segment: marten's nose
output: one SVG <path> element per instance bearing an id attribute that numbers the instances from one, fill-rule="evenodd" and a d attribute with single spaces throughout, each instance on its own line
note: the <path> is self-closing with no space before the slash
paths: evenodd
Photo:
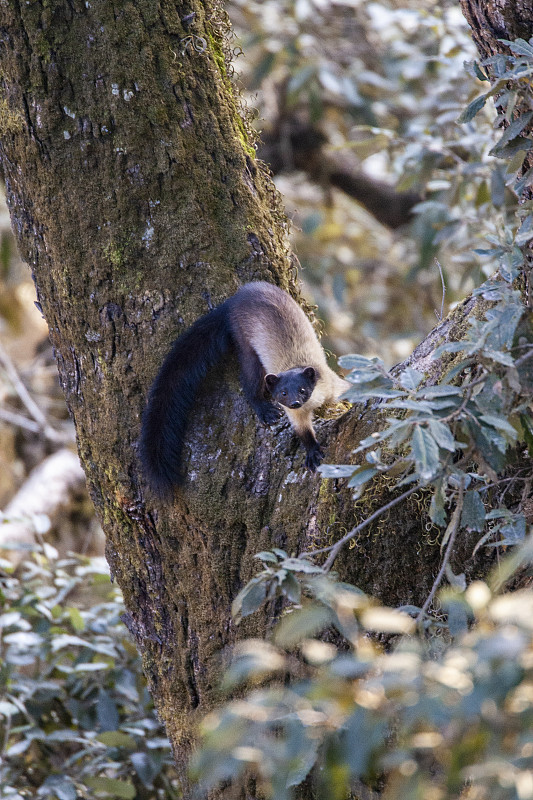
<path id="1" fill-rule="evenodd" d="M 301 407 L 301 405 L 302 405 L 300 401 L 295 401 L 289 406 L 291 409 L 295 409 Z"/>

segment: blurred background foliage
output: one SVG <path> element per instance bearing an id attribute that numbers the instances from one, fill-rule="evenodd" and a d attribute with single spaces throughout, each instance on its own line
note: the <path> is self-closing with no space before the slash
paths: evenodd
<path id="1" fill-rule="evenodd" d="M 293 223 L 293 244 L 300 260 L 306 293 L 319 305 L 319 316 L 326 320 L 327 341 L 336 353 L 357 352 L 382 357 L 388 365 L 408 356 L 414 346 L 435 324 L 442 302 L 442 285 L 436 258 L 441 262 L 446 284 L 446 307 L 462 298 L 496 267 L 472 252 L 509 212 L 504 201 L 510 201 L 499 160 L 488 154 L 494 143 L 494 107 L 488 106 L 476 120 L 475 132 L 471 123 L 456 124 L 462 110 L 483 85 L 471 69 L 466 73 L 464 63 L 477 55 L 464 19 L 456 3 L 313 0 L 252 2 L 236 0 L 227 6 L 245 55 L 234 62 L 260 134 L 258 153 L 271 167 Z"/>
<path id="2" fill-rule="evenodd" d="M 285 610 L 269 641 L 247 639 L 236 645 L 223 682 L 228 691 L 238 688 L 237 697 L 213 711 L 202 724 L 202 746 L 193 760 L 193 775 L 205 789 L 249 774 L 257 778 L 261 795 L 272 800 L 288 800 L 300 796 L 297 786 L 312 784 L 318 800 L 458 800 L 527 800 L 533 796 L 533 594 L 530 589 L 500 593 L 516 570 L 530 574 L 533 552 L 530 541 L 519 547 L 488 582 L 474 581 L 464 593 L 450 587 L 440 593 L 440 614 L 416 626 L 417 608 L 384 608 L 355 587 L 339 582 L 335 574 L 325 574 L 306 558 L 290 558 L 281 550 L 259 553 L 263 569 L 256 578 L 265 589 L 262 599 L 247 586 L 234 603 L 237 617 L 254 612 L 262 602 L 285 600 Z"/>
<path id="3" fill-rule="evenodd" d="M 97 797 L 130 800 L 179 799 L 169 742 L 157 717 L 141 671 L 140 657 L 120 618 L 124 610 L 120 591 L 111 584 L 105 560 L 74 557 L 61 559 L 52 547 L 47 545 L 28 555 L 15 573 L 9 561 L 0 559 L 0 798 L 18 799 L 69 800 Z"/>

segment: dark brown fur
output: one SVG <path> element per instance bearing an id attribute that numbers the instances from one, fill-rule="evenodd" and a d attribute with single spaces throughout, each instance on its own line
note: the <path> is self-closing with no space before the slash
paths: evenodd
<path id="1" fill-rule="evenodd" d="M 328 367 L 324 352 L 309 321 L 302 310 L 289 295 L 274 285 L 264 282 L 247 283 L 221 305 L 196 321 L 174 344 L 152 386 L 144 414 L 140 443 L 140 456 L 146 477 L 154 490 L 160 494 L 167 494 L 175 484 L 182 482 L 181 455 L 187 418 L 202 380 L 208 369 L 218 363 L 231 345 L 235 346 L 241 369 L 241 381 L 246 398 L 262 422 L 269 425 L 277 421 L 284 411 L 306 449 L 306 466 L 314 472 L 323 456 L 315 436 L 312 423 L 314 410 L 326 402 L 335 402 L 349 385 Z"/>

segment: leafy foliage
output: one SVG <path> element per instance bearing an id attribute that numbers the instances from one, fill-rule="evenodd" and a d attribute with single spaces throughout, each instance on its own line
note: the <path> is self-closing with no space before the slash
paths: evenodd
<path id="1" fill-rule="evenodd" d="M 441 307 L 442 288 L 435 257 L 443 264 L 447 303 L 459 300 L 498 267 L 495 257 L 478 257 L 479 241 L 498 234 L 513 216 L 513 194 L 508 185 L 503 153 L 494 152 L 494 95 L 488 97 L 474 124 L 471 116 L 458 126 L 460 112 L 487 87 L 487 68 L 474 64 L 475 50 L 459 6 L 432 1 L 403 7 L 385 0 L 365 4 L 348 0 L 271 0 L 264 2 L 233 0 L 228 6 L 246 52 L 246 59 L 236 61 L 264 129 L 281 123 L 282 134 L 287 120 L 315 126 L 327 141 L 323 151 L 365 175 L 421 196 L 410 223 L 393 236 L 335 190 L 325 195 L 299 178 L 280 176 L 277 181 L 300 231 L 294 230 L 295 246 L 304 270 L 304 277 L 332 331 L 334 351 L 347 353 L 356 349 L 381 356 L 388 365 L 405 357 L 415 343 L 434 326 L 434 309 Z M 462 65 L 469 58 L 467 76 Z M 282 139 L 290 156 L 290 144 Z"/>
<path id="2" fill-rule="evenodd" d="M 531 146 L 533 41 L 508 43 L 511 54 L 468 67 L 481 79 L 485 68 L 496 76 L 495 89 L 470 103 L 460 121 L 469 125 L 490 95 L 508 125 L 492 152 L 512 160 L 498 174 L 522 204 L 512 207 L 487 250 L 479 251 L 498 271 L 474 291 L 469 303 L 477 309 L 456 341 L 447 340 L 434 348 L 425 373 L 408 363 L 388 371 L 381 359 L 352 354 L 340 360 L 352 385 L 345 396 L 353 403 L 371 403 L 382 419 L 381 429 L 359 443 L 354 453 L 364 464 L 322 465 L 322 476 L 347 480 L 356 498 L 362 497 L 370 482 L 380 476 L 389 480 L 396 497 L 331 546 L 296 558 L 280 550 L 258 554 L 264 567 L 240 593 L 233 604 L 237 621 L 266 602 L 278 601 L 284 610 L 271 643 L 248 641 L 238 645 L 224 682 L 229 689 L 240 688 L 243 695 L 204 720 L 202 746 L 193 763 L 194 775 L 208 787 L 249 772 L 258 777 L 266 797 L 289 800 L 302 780 L 313 779 L 319 797 L 343 800 L 371 787 L 390 800 L 407 797 L 458 798 L 468 783 L 468 795 L 480 800 L 510 800 L 533 797 L 533 591 L 528 580 L 533 562 L 533 538 L 527 538 L 526 510 L 530 515 L 532 435 L 531 421 L 533 334 L 526 293 L 529 282 L 529 244 L 533 236 L 529 171 L 516 174 Z M 441 531 L 442 566 L 422 608 L 385 609 L 354 587 L 339 582 L 330 569 L 341 546 L 379 514 L 421 488 L 430 495 L 429 518 Z M 488 581 L 467 585 L 465 575 L 454 575 L 448 563 L 456 538 L 464 528 L 481 534 L 476 547 L 519 545 Z M 502 594 L 505 581 L 518 570 L 526 588 Z M 440 592 L 438 613 L 427 613 L 445 575 L 450 587 Z M 325 564 L 319 568 L 314 557 L 329 550 Z"/>
<path id="3" fill-rule="evenodd" d="M 141 672 L 140 659 L 121 622 L 123 608 L 119 591 L 111 586 L 105 565 L 97 559 L 55 559 L 51 549 L 24 562 L 20 576 L 14 575 L 8 562 L 0 563 L 0 737 L 2 748 L 0 763 L 0 797 L 16 800 L 27 797 L 55 800 L 75 800 L 80 797 L 148 800 L 156 797 L 176 798 L 180 796 L 171 764 L 170 745 L 156 716 Z"/>
<path id="4" fill-rule="evenodd" d="M 526 522 L 520 507 L 509 508 L 497 499 L 508 482 L 529 486 L 529 469 L 516 470 L 517 448 L 532 454 L 531 422 L 533 334 L 530 315 L 523 291 L 528 284 L 529 244 L 533 235 L 533 219 L 530 200 L 522 203 L 513 223 L 503 228 L 498 238 L 491 237 L 492 249 L 477 251 L 499 261 L 498 271 L 472 293 L 480 312 L 468 318 L 469 326 L 459 341 L 447 341 L 433 350 L 430 377 L 409 366 L 388 371 L 381 360 L 356 355 L 340 358 L 340 364 L 350 370 L 347 379 L 352 385 L 345 396 L 354 403 L 378 402 L 384 421 L 382 429 L 361 441 L 353 454 L 365 454 L 367 463 L 350 470 L 347 465 L 324 465 L 320 468 L 324 477 L 347 477 L 357 499 L 377 474 L 399 476 L 394 484 L 399 488 L 409 484 L 426 487 L 432 494 L 429 512 L 432 524 L 446 529 L 442 539 L 443 547 L 461 527 L 484 533 L 477 545 L 515 544 L 525 536 Z M 492 57 L 481 65 L 494 71 L 497 77 L 493 88 L 483 98 L 496 94 L 501 120 L 509 123 L 494 150 L 505 153 L 519 139 L 520 165 L 525 151 L 531 149 L 531 138 L 523 135 L 532 118 L 533 94 L 528 79 L 533 69 L 533 48 L 527 42 L 508 43 L 513 55 Z M 518 164 L 511 160 L 505 180 L 518 198 L 529 183 L 517 172 Z M 483 105 L 474 101 L 462 116 L 471 119 Z M 447 513 L 446 507 L 459 509 L 461 514 Z M 512 466 L 512 477 L 505 473 Z M 489 514 L 484 508 L 490 502 Z"/>
<path id="5" fill-rule="evenodd" d="M 258 777 L 266 797 L 289 800 L 295 787 L 312 773 L 321 798 L 346 798 L 362 784 L 386 787 L 386 798 L 424 797 L 457 798 L 467 780 L 480 800 L 509 800 L 531 796 L 533 761 L 533 591 L 529 589 L 500 595 L 495 589 L 504 575 L 494 576 L 493 589 L 478 580 L 465 591 L 448 590 L 440 598 L 448 613 L 448 624 L 435 618 L 418 630 L 412 617 L 420 610 L 383 608 L 355 588 L 337 581 L 334 575 L 313 568 L 308 559 L 296 559 L 278 551 L 260 554 L 266 569 L 258 576 L 265 586 L 264 597 L 282 596 L 290 604 L 274 632 L 274 644 L 249 639 L 237 646 L 225 679 L 227 688 L 248 687 L 245 695 L 209 715 L 202 724 L 203 743 L 193 762 L 193 776 L 206 788 L 224 780 L 234 780 L 248 770 Z M 533 545 L 530 539 L 514 557 L 511 568 L 533 561 Z M 376 642 L 376 632 L 392 636 L 395 643 L 386 650 Z M 301 586 L 301 603 L 295 604 L 288 574 Z M 240 611 L 250 592 L 245 589 L 235 604 Z M 319 635 L 329 628 L 335 633 L 332 644 Z"/>

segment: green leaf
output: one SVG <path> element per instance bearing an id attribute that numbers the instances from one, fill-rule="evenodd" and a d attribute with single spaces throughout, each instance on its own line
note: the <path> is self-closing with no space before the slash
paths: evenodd
<path id="1" fill-rule="evenodd" d="M 19 708 L 15 705 L 7 701 L 0 701 L 0 716 L 9 717 L 15 714 L 19 713 Z"/>
<path id="2" fill-rule="evenodd" d="M 264 57 L 259 61 L 253 72 L 252 84 L 251 89 L 257 89 L 266 76 L 272 71 L 277 57 L 277 53 L 268 51 Z"/>
<path id="3" fill-rule="evenodd" d="M 482 532 L 485 524 L 485 510 L 483 502 L 478 491 L 472 490 L 465 493 L 463 501 L 463 506 L 461 516 L 461 526 L 467 527 L 476 532 Z"/>
<path id="4" fill-rule="evenodd" d="M 115 799 L 124 800 L 133 800 L 136 796 L 136 791 L 134 785 L 129 781 L 125 781 L 104 777 L 84 777 L 85 784 L 96 791 Z"/>
<path id="5" fill-rule="evenodd" d="M 417 396 L 421 396 L 425 398 L 432 398 L 462 395 L 463 391 L 461 387 L 454 386 L 446 384 L 439 384 L 420 390 Z"/>
<path id="6" fill-rule="evenodd" d="M 468 631 L 468 610 L 461 598 L 454 595 L 449 598 L 441 599 L 443 609 L 447 615 L 447 622 L 450 633 L 453 637 L 460 636 Z M 457 583 L 457 576 L 452 575 L 452 580 L 449 580 L 450 584 L 460 590 L 464 589 L 464 578 Z"/>
<path id="7" fill-rule="evenodd" d="M 115 731 L 118 727 L 120 721 L 116 703 L 110 693 L 104 690 L 100 690 L 96 706 L 97 716 L 99 725 L 103 731 Z"/>
<path id="8" fill-rule="evenodd" d="M 271 552 L 266 551 L 262 551 L 255 554 L 254 558 L 260 559 L 260 560 L 272 563 L 278 563 L 278 558 Z"/>
<path id="9" fill-rule="evenodd" d="M 531 149 L 533 143 L 531 139 L 517 135 L 511 142 L 503 146 L 495 146 L 489 153 L 489 155 L 493 155 L 501 158 L 510 159 L 515 155 Z"/>
<path id="10" fill-rule="evenodd" d="M 406 393 L 383 386 L 382 388 L 377 387 L 358 389 L 355 387 L 350 388 L 344 393 L 343 398 L 355 404 L 360 403 L 364 403 L 373 398 L 383 399 L 404 397 Z"/>
<path id="11" fill-rule="evenodd" d="M 452 434 L 448 426 L 445 424 L 436 420 L 430 419 L 428 424 L 431 434 L 439 446 L 451 452 L 455 452 L 456 445 Z"/>
<path id="12" fill-rule="evenodd" d="M 503 148 L 506 145 L 517 137 L 529 123 L 533 115 L 533 111 L 529 111 L 529 112 L 522 114 L 518 117 L 508 126 L 500 139 L 492 149 L 491 154 L 497 155 Z"/>
<path id="13" fill-rule="evenodd" d="M 74 729 L 62 728 L 60 729 L 54 730 L 49 733 L 43 733 L 42 736 L 37 736 L 34 738 L 42 738 L 43 741 L 50 742 L 65 742 L 84 741 L 83 738 L 78 735 Z"/>
<path id="14" fill-rule="evenodd" d="M 98 735 L 96 739 L 108 747 L 122 747 L 130 749 L 135 749 L 137 746 L 135 739 L 130 735 L 117 730 L 107 731 Z"/>
<path id="15" fill-rule="evenodd" d="M 489 414 L 485 414 L 479 417 L 483 422 L 500 431 L 505 435 L 506 434 L 508 439 L 513 442 L 518 439 L 518 434 L 515 428 L 504 418 L 499 416 Z"/>
<path id="16" fill-rule="evenodd" d="M 232 689 L 247 682 L 250 678 L 254 678 L 283 670 L 286 666 L 283 654 L 269 642 L 258 639 L 247 639 L 237 644 L 233 652 L 233 656 L 229 669 L 225 672 L 222 686 L 223 690 Z"/>
<path id="17" fill-rule="evenodd" d="M 85 623 L 84 619 L 78 608 L 72 607 L 66 608 L 66 613 L 68 614 L 71 624 L 76 631 L 79 632 L 83 631 L 85 628 Z"/>
<path id="18" fill-rule="evenodd" d="M 501 303 L 494 309 L 487 311 L 487 317 L 495 324 L 486 342 L 486 347 L 497 351 L 508 350 L 513 346 L 513 341 L 518 324 L 524 313 L 525 309 L 521 302 L 512 302 L 509 297 L 505 303 Z"/>
<path id="19" fill-rule="evenodd" d="M 291 77 L 287 86 L 287 92 L 290 94 L 297 94 L 316 75 L 317 68 L 314 64 L 310 64 L 298 69 Z"/>
<path id="20" fill-rule="evenodd" d="M 471 77 L 476 78 L 481 81 L 487 81 L 488 79 L 484 72 L 482 71 L 480 66 L 477 61 L 466 61 L 462 64 L 465 70 Z"/>
<path id="21" fill-rule="evenodd" d="M 318 470 L 323 478 L 342 478 L 351 476 L 357 468 L 357 465 L 343 465 L 323 464 L 318 467 Z"/>
<path id="22" fill-rule="evenodd" d="M 529 58 L 533 58 L 533 49 L 532 45 L 527 42 L 522 38 L 517 38 L 516 40 L 512 41 L 504 39 L 500 39 L 501 42 L 507 45 L 515 55 L 521 55 L 525 56 Z"/>
<path id="23" fill-rule="evenodd" d="M 55 775 L 49 775 L 37 790 L 37 795 L 53 796 L 59 800 L 77 800 L 78 795 L 74 784 L 67 776 Z"/>
<path id="24" fill-rule="evenodd" d="M 417 425 L 414 431 L 412 439 L 412 455 L 415 460 L 416 468 L 423 482 L 428 482 L 436 475 L 440 467 L 439 452 L 438 446 L 428 430 L 424 427 Z"/>
<path id="25" fill-rule="evenodd" d="M 432 522 L 439 527 L 445 527 L 447 520 L 445 509 L 445 494 L 442 485 L 442 481 L 439 482 L 432 496 L 429 509 L 429 515 Z"/>
<path id="26" fill-rule="evenodd" d="M 6 755 L 12 758 L 20 755 L 28 750 L 32 743 L 32 739 L 28 738 L 24 738 L 9 747 L 8 747 L 6 751 Z"/>
<path id="27" fill-rule="evenodd" d="M 432 414 L 433 410 L 435 410 L 435 404 L 429 401 L 421 400 L 415 400 L 411 398 L 409 398 L 402 400 L 394 400 L 393 402 L 387 403 L 387 409 L 401 409 L 412 410 L 421 414 Z"/>
<path id="28" fill-rule="evenodd" d="M 514 360 L 510 354 L 506 353 L 500 351 L 487 348 L 482 348 L 482 356 L 502 365 L 510 367 L 514 366 Z"/>
<path id="29" fill-rule="evenodd" d="M 514 190 L 520 199 L 525 189 L 530 186 L 533 179 L 533 167 L 528 169 L 526 173 L 519 178 L 514 185 Z"/>
<path id="30" fill-rule="evenodd" d="M 358 707 L 343 725 L 344 731 L 343 741 L 344 749 L 344 758 L 349 765 L 353 775 L 359 778 L 370 772 L 370 768 L 376 761 L 374 754 L 385 750 L 387 738 L 389 734 L 385 717 L 380 718 L 380 716 L 365 708 Z"/>
<path id="31" fill-rule="evenodd" d="M 322 567 L 305 558 L 289 558 L 289 557 L 283 560 L 282 565 L 284 569 L 308 574 L 320 574 L 324 571 Z"/>
<path id="32" fill-rule="evenodd" d="M 523 428 L 524 437 L 528 450 L 530 456 L 533 456 L 533 421 L 528 414 L 523 414 L 519 417 Z"/>
<path id="33" fill-rule="evenodd" d="M 280 590 L 287 598 L 291 602 L 296 604 L 300 603 L 301 597 L 301 586 L 295 575 L 291 572 L 287 572 L 287 573 L 280 586 Z"/>
<path id="34" fill-rule="evenodd" d="M 137 752 L 130 755 L 130 760 L 134 767 L 139 778 L 147 789 L 152 788 L 154 780 L 161 771 L 161 761 L 151 756 L 144 752 Z"/>
<path id="35" fill-rule="evenodd" d="M 474 99 L 460 115 L 457 120 L 458 124 L 463 124 L 471 121 L 476 115 L 484 106 L 487 100 L 487 95 L 482 95 Z"/>
<path id="36" fill-rule="evenodd" d="M 341 367 L 345 369 L 371 369 L 375 371 L 378 367 L 384 368 L 383 362 L 379 359 L 375 358 L 373 359 L 362 356 L 358 354 L 350 354 L 339 357 L 338 362 Z"/>
<path id="37" fill-rule="evenodd" d="M 319 744 L 316 738 L 309 738 L 300 734 L 295 742 L 296 737 L 294 732 L 289 729 L 286 734 L 292 733 L 292 736 L 287 735 L 287 748 L 292 757 L 287 760 L 288 773 L 285 782 L 287 787 L 297 786 L 303 782 L 315 763 Z M 297 727 L 303 732 L 301 723 L 297 723 Z M 297 728 L 293 724 L 292 729 Z"/>
<path id="38" fill-rule="evenodd" d="M 331 610 L 321 605 L 311 604 L 284 616 L 278 626 L 275 633 L 275 642 L 282 647 L 291 648 L 303 640 L 314 636 L 332 624 L 333 619 Z"/>
<path id="39" fill-rule="evenodd" d="M 410 391 L 415 390 L 423 379 L 425 375 L 415 369 L 408 367 L 401 373 L 399 377 L 399 381 L 402 387 Z"/>
<path id="40" fill-rule="evenodd" d="M 533 216 L 530 214 L 526 216 L 515 235 L 514 241 L 516 245 L 521 246 L 525 244 L 533 238 Z"/>
<path id="41" fill-rule="evenodd" d="M 348 487 L 352 488 L 357 487 L 362 485 L 372 478 L 377 474 L 378 474 L 379 470 L 371 467 L 366 467 L 361 469 L 352 476 L 348 483 Z"/>
<path id="42" fill-rule="evenodd" d="M 519 514 L 520 515 L 514 515 L 512 521 L 502 526 L 499 531 L 501 538 L 499 541 L 490 544 L 489 546 L 499 546 L 504 545 L 513 546 L 524 540 L 526 532 L 526 521 L 523 515 Z"/>
<path id="43" fill-rule="evenodd" d="M 267 586 L 265 580 L 259 577 L 255 577 L 250 580 L 237 595 L 232 604 L 232 614 L 237 623 L 244 617 L 253 613 L 261 606 L 265 599 Z"/>
<path id="44" fill-rule="evenodd" d="M 453 352 L 451 353 L 459 352 L 465 350 L 469 347 L 469 342 L 465 341 L 460 341 L 458 342 L 448 342 L 443 344 L 436 348 L 432 355 L 432 359 L 435 360 L 439 358 L 443 353 L 448 352 Z"/>

